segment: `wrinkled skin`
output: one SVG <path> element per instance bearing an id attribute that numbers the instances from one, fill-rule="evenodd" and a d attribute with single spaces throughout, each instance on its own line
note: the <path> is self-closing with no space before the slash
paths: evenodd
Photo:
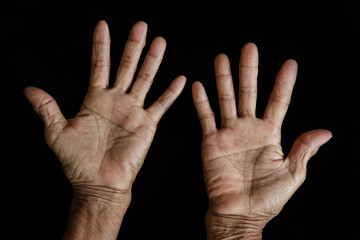
<path id="1" fill-rule="evenodd" d="M 181 76 L 175 79 L 164 93 L 147 109 L 143 108 L 145 96 L 149 90 L 163 57 L 166 46 L 165 40 L 160 37 L 154 39 L 146 56 L 143 64 L 134 82 L 132 83 L 139 59 L 145 43 L 147 28 L 147 24 L 143 22 L 136 22 L 131 31 L 121 61 L 114 86 L 109 89 L 110 55 L 110 38 L 107 24 L 102 20 L 96 27 L 94 32 L 92 56 L 92 66 L 89 89 L 79 112 L 73 119 L 65 119 L 54 99 L 47 93 L 35 87 L 29 87 L 25 89 L 25 95 L 32 104 L 35 110 L 43 120 L 45 125 L 45 139 L 60 161 L 66 175 L 75 189 L 85 192 L 89 189 L 103 189 L 107 192 L 111 191 L 118 192 L 128 192 L 144 160 L 154 136 L 158 123 L 162 116 L 179 95 L 185 85 L 185 77 Z"/>
<path id="2" fill-rule="evenodd" d="M 243 47 L 239 67 L 239 92 L 238 107 L 236 107 L 235 96 L 231 74 L 229 61 L 226 55 L 222 54 L 218 55 L 215 60 L 215 71 L 221 114 L 221 128 L 217 130 L 213 113 L 204 89 L 200 82 L 195 82 L 192 89 L 194 103 L 199 116 L 203 132 L 202 149 L 202 159 L 206 186 L 210 204 L 208 214 L 213 213 L 220 216 L 229 216 L 252 220 L 252 222 L 261 221 L 262 226 L 279 213 L 285 204 L 305 179 L 307 161 L 315 154 L 319 147 L 331 138 L 331 133 L 326 130 L 315 130 L 304 133 L 296 140 L 288 156 L 284 156 L 280 143 L 281 139 L 281 126 L 289 104 L 297 72 L 297 63 L 293 60 L 288 60 L 284 63 L 279 72 L 265 112 L 262 118 L 256 118 L 255 113 L 257 89 L 258 55 L 256 46 L 250 42 Z"/>

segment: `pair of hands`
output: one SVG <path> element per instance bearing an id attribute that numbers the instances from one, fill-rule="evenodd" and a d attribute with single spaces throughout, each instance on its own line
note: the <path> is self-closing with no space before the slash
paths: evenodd
<path id="1" fill-rule="evenodd" d="M 244 46 L 241 55 L 239 67 L 239 99 L 237 108 L 228 58 L 222 53 L 215 58 L 215 71 L 221 114 L 221 129 L 216 128 L 215 119 L 203 86 L 200 82 L 195 82 L 192 87 L 193 99 L 201 124 L 203 133 L 202 148 L 202 157 L 206 187 L 209 198 L 209 209 L 206 218 L 209 239 L 221 237 L 222 228 L 232 228 L 236 226 L 248 226 L 250 235 L 261 230 L 269 220 L 278 214 L 287 201 L 305 179 L 307 162 L 316 152 L 319 147 L 331 138 L 331 133 L 326 130 L 315 130 L 304 133 L 295 142 L 288 156 L 283 155 L 280 143 L 282 122 L 288 107 L 296 77 L 297 65 L 295 61 L 289 60 L 284 63 L 279 72 L 264 115 L 261 119 L 255 117 L 257 90 L 258 54 L 255 45 L 250 43 Z M 154 136 L 159 120 L 180 94 L 187 79 L 183 76 L 177 77 L 163 94 L 148 108 L 144 109 L 144 100 L 162 60 L 166 45 L 165 39 L 158 37 L 154 39 L 134 82 L 134 76 L 140 56 L 145 45 L 147 26 L 145 22 L 137 22 L 131 30 L 120 64 L 114 85 L 109 88 L 110 56 L 110 39 L 108 27 L 104 21 L 100 21 L 94 31 L 92 55 L 92 65 L 89 88 L 79 113 L 73 119 L 65 119 L 54 99 L 47 93 L 35 87 L 26 87 L 24 93 L 44 122 L 45 128 L 45 139 L 60 161 L 67 177 L 73 186 L 75 198 L 90 202 L 109 201 L 129 206 L 131 195 L 131 186 L 143 163 Z"/>

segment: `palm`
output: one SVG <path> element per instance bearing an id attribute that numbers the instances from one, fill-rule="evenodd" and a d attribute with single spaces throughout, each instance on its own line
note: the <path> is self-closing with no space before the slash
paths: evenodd
<path id="1" fill-rule="evenodd" d="M 79 113 L 74 118 L 67 120 L 63 117 L 57 105 L 51 96 L 39 89 L 31 87 L 25 90 L 26 95 L 45 122 L 45 137 L 47 142 L 59 159 L 67 176 L 72 184 L 82 184 L 102 186 L 118 190 L 129 190 L 139 170 L 142 165 L 155 133 L 158 122 L 167 109 L 180 93 L 185 83 L 185 79 L 180 77 L 173 81 L 169 88 L 147 109 L 143 109 L 144 99 L 159 66 L 165 50 L 166 42 L 161 38 L 156 38 L 152 44 L 137 77 L 130 90 L 131 83 L 145 40 L 147 26 L 142 22 L 135 24 L 130 34 L 118 72 L 116 81 L 113 88 L 109 89 L 110 40 L 106 22 L 100 22 L 95 29 L 92 59 L 92 70 L 89 89 Z"/>
<path id="2" fill-rule="evenodd" d="M 198 82 L 193 85 L 193 93 L 194 103 L 198 113 L 203 131 L 202 150 L 202 157 L 206 187 L 210 202 L 210 209 L 218 213 L 269 219 L 278 214 L 286 202 L 301 184 L 305 177 L 305 168 L 307 160 L 315 153 L 317 148 L 328 140 L 331 135 L 327 130 L 316 130 L 305 133 L 297 139 L 288 157 L 284 158 L 280 144 L 281 136 L 281 125 L 289 103 L 296 75 L 296 64 L 292 61 L 287 61 L 280 70 L 264 116 L 260 119 L 255 117 L 255 113 L 257 86 L 256 85 L 258 56 L 256 47 L 252 44 L 248 44 L 243 49 L 240 61 L 240 73 L 238 109 L 236 109 L 235 97 L 228 58 L 224 55 L 219 55 L 215 61 L 215 69 L 221 114 L 222 127 L 219 131 L 216 127 L 215 119 L 203 86 Z"/>
<path id="3" fill-rule="evenodd" d="M 233 213 L 247 215 L 254 213 L 268 216 L 272 216 L 280 211 L 278 203 L 288 200 L 283 198 L 279 199 L 273 199 L 286 193 L 289 199 L 294 190 L 295 186 L 292 175 L 284 159 L 280 143 L 280 136 L 277 129 L 270 123 L 259 119 L 249 118 L 237 120 L 227 128 L 223 128 L 216 134 L 208 136 L 204 138 L 202 148 L 205 179 L 209 196 L 214 210 L 224 213 Z M 215 171 L 220 168 L 222 171 Z M 249 132 L 253 134 L 249 136 Z"/>
<path id="4" fill-rule="evenodd" d="M 53 147 L 56 153 L 64 167 L 66 174 L 70 181 L 74 182 L 85 181 L 95 182 L 102 185 L 116 184 L 120 183 L 124 185 L 121 188 L 132 185 L 130 181 L 134 179 L 141 166 L 152 141 L 156 128 L 156 123 L 152 120 L 150 115 L 137 105 L 136 99 L 126 95 L 112 94 L 107 92 L 103 92 L 96 95 L 91 96 L 86 99 L 82 108 L 78 115 L 73 119 L 69 120 L 67 125 L 54 142 Z M 120 186 L 111 186 L 115 188 L 120 188 Z"/>

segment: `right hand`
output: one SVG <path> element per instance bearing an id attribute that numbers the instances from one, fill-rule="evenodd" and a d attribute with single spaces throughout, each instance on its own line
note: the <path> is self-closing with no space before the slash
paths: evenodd
<path id="1" fill-rule="evenodd" d="M 215 70 L 221 115 L 221 129 L 216 128 L 215 119 L 203 86 L 199 82 L 193 83 L 193 99 L 201 124 L 203 133 L 202 148 L 202 159 L 206 186 L 210 204 L 207 217 L 221 216 L 225 218 L 229 216 L 233 219 L 247 219 L 254 223 L 258 221 L 261 228 L 271 219 L 278 214 L 285 204 L 305 179 L 307 162 L 315 154 L 319 147 L 328 141 L 331 137 L 331 133 L 326 130 L 315 130 L 304 133 L 296 140 L 288 156 L 284 156 L 280 143 L 281 135 L 281 126 L 289 104 L 294 83 L 296 78 L 297 66 L 295 61 L 289 60 L 284 63 L 279 72 L 263 118 L 256 118 L 255 112 L 257 89 L 258 55 L 256 46 L 250 43 L 243 46 L 240 62 L 240 73 L 238 109 L 236 109 L 235 97 L 229 61 L 226 55 L 220 53 L 215 60 Z"/>

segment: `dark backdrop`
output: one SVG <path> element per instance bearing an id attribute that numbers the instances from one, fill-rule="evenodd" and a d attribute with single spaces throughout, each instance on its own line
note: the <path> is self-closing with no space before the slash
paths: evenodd
<path id="1" fill-rule="evenodd" d="M 207 205 L 200 155 L 201 130 L 191 98 L 191 83 L 197 80 L 204 84 L 215 112 L 219 114 L 213 65 L 214 56 L 222 52 L 228 54 L 231 61 L 234 79 L 237 79 L 237 66 L 242 45 L 250 41 L 257 44 L 260 54 L 258 116 L 262 115 L 278 69 L 287 58 L 298 60 L 299 72 L 290 107 L 283 125 L 282 144 L 286 155 L 293 142 L 302 132 L 317 128 L 330 129 L 335 137 L 309 162 L 307 180 L 286 205 L 281 213 L 266 226 L 263 239 L 360 239 L 358 178 L 360 169 L 358 152 L 359 90 L 360 5 L 355 1 L 290 1 L 265 3 L 258 1 L 205 1 L 195 0 L 188 3 L 184 1 L 157 3 L 92 1 L 85 4 L 66 3 L 56 4 L 38 1 L 15 1 L 1 8 L 1 118 L 5 120 L 1 126 L 0 205 L 0 239 L 60 239 L 66 225 L 72 191 L 57 160 L 44 141 L 42 123 L 22 94 L 23 87 L 33 85 L 48 91 L 57 101 L 66 117 L 73 117 L 80 107 L 87 88 L 89 76 L 92 33 L 97 22 L 102 19 L 108 21 L 112 42 L 111 56 L 113 65 L 111 73 L 114 78 L 130 27 L 138 20 L 145 20 L 149 25 L 147 42 L 160 35 L 166 38 L 168 45 L 166 55 L 147 98 L 147 105 L 155 100 L 166 88 L 174 77 L 181 74 L 187 75 L 188 81 L 183 93 L 161 120 L 151 148 L 133 187 L 133 199 L 120 231 L 119 239 L 205 239 L 203 220 Z"/>

